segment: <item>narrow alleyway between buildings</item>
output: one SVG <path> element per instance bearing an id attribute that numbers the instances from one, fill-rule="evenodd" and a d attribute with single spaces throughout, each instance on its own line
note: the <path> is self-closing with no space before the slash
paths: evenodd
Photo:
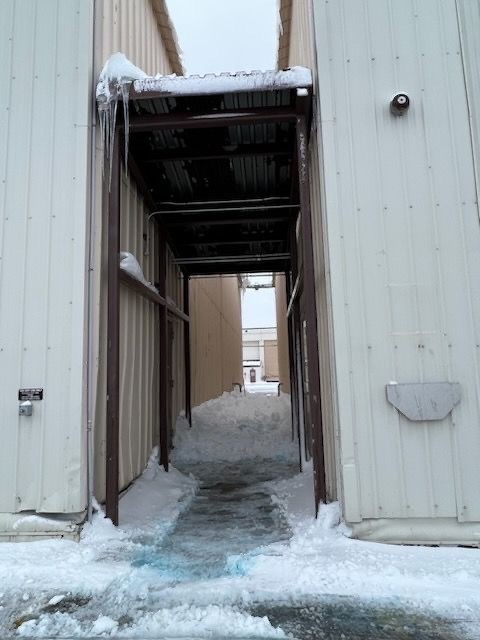
<path id="1" fill-rule="evenodd" d="M 0 575 L 3 591 L 0 595 L 0 628 L 2 637 L 244 638 L 351 639 L 453 640 L 480 637 L 475 631 L 480 609 L 480 596 L 477 589 L 480 564 L 471 550 L 405 548 L 351 541 L 345 528 L 339 521 L 338 505 L 324 507 L 317 522 L 312 518 L 311 469 L 299 476 L 298 444 L 292 440 L 288 397 L 245 396 L 235 391 L 196 409 L 193 428 L 179 420 L 173 454 L 174 468 L 167 475 L 152 458 L 146 471 L 121 500 L 122 527 L 115 529 L 99 512 L 92 526 L 86 526 L 81 542 L 52 541 L 0 546 Z"/>

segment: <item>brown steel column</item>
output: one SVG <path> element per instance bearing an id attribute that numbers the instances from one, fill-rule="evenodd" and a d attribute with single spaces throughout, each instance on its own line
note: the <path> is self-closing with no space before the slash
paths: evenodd
<path id="1" fill-rule="evenodd" d="M 190 335 L 190 322 L 184 322 L 184 356 L 185 378 L 185 411 L 187 419 L 191 427 L 192 426 L 191 407 L 191 358 Z M 189 317 L 189 276 L 184 274 L 183 285 L 183 312 Z"/>
<path id="2" fill-rule="evenodd" d="M 169 471 L 169 446 L 170 430 L 168 410 L 169 405 L 168 400 L 168 395 L 170 387 L 168 377 L 168 331 L 167 306 L 160 306 L 159 311 L 159 334 L 160 338 L 159 359 L 159 400 L 160 412 L 159 435 L 160 464 L 164 467 L 165 471 Z M 160 233 L 159 252 L 159 280 L 158 285 L 159 295 L 166 299 L 167 244 L 164 233 L 161 229 Z"/>
<path id="3" fill-rule="evenodd" d="M 303 255 L 303 279 L 305 306 L 306 332 L 306 346 L 308 365 L 310 414 L 312 439 L 312 448 L 314 467 L 315 497 L 316 514 L 321 501 L 326 501 L 326 492 L 322 416 L 320 389 L 320 377 L 315 284 L 313 244 L 309 181 L 308 142 L 305 116 L 299 116 L 297 120 L 296 133 L 298 160 L 301 232 Z"/>
<path id="4" fill-rule="evenodd" d="M 286 317 L 287 323 L 288 353 L 289 359 L 290 388 L 291 400 L 292 437 L 292 441 L 294 439 L 295 433 L 298 429 L 297 401 L 296 382 L 297 382 L 295 373 L 294 362 L 293 336 L 291 315 Z M 286 272 L 285 277 L 285 287 L 287 304 L 289 302 L 292 290 L 291 279 L 291 272 Z"/>
<path id="5" fill-rule="evenodd" d="M 107 395 L 106 418 L 106 515 L 116 526 L 118 522 L 119 464 L 119 262 L 120 240 L 120 208 L 121 162 L 119 148 L 118 129 L 115 133 L 113 153 L 110 159 L 112 165 L 108 199 L 108 263 L 107 326 Z M 108 170 L 105 170 L 106 184 L 109 180 Z"/>

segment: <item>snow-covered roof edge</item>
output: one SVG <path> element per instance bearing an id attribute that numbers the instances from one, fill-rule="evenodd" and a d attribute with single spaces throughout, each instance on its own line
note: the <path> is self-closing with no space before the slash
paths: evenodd
<path id="1" fill-rule="evenodd" d="M 157 95 L 172 96 L 207 95 L 238 92 L 304 88 L 312 87 L 312 74 L 310 69 L 298 66 L 282 70 L 242 72 L 185 76 L 178 76 L 174 75 L 149 77 L 140 69 L 131 63 L 121 52 L 112 55 L 106 62 L 100 75 L 96 93 L 98 99 L 105 99 L 110 100 L 123 93 L 119 90 L 122 86 L 133 82 L 134 91 L 138 94 L 155 92 Z"/>
<path id="2" fill-rule="evenodd" d="M 134 80 L 133 87 L 136 93 L 154 93 L 167 96 L 208 95 L 226 93 L 283 89 L 309 88 L 312 84 L 312 75 L 310 69 L 303 67 L 293 67 L 288 69 L 275 71 L 260 71 L 214 74 L 208 74 L 204 76 L 162 76 L 150 77 Z"/>

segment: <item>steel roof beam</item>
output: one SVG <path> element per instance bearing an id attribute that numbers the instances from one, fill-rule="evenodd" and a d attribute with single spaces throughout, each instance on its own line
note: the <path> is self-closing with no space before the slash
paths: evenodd
<path id="1" fill-rule="evenodd" d="M 285 224 L 290 221 L 290 217 L 285 216 L 259 217 L 255 218 L 251 217 L 247 218 L 212 218 L 191 219 L 180 217 L 174 212 L 172 212 L 176 218 L 172 221 L 166 218 L 162 218 L 163 223 L 169 228 L 186 227 L 219 226 L 226 226 L 250 224 L 263 225 L 273 223 L 281 223 Z"/>
<path id="2" fill-rule="evenodd" d="M 292 107 L 263 107 L 233 110 L 217 111 L 171 113 L 166 114 L 131 116 L 129 124 L 130 133 L 163 129 L 217 128 L 247 124 L 290 123 L 294 123 L 297 115 Z"/>
<path id="3" fill-rule="evenodd" d="M 198 150 L 187 148 L 182 148 L 178 150 L 162 150 L 150 154 L 142 161 L 146 164 L 151 164 L 159 162 L 176 161 L 183 161 L 214 160 L 234 158 L 240 158 L 252 156 L 256 157 L 261 156 L 288 157 L 292 156 L 293 152 L 291 146 L 270 144 L 249 145 L 240 145 L 235 149 L 228 150 L 229 145 L 225 145 L 226 148 L 221 148 Z M 137 150 L 141 153 L 141 149 Z"/>
<path id="4" fill-rule="evenodd" d="M 179 258 L 175 258 L 173 262 L 176 264 L 189 266 L 194 265 L 226 263 L 230 263 L 241 264 L 245 262 L 261 263 L 279 260 L 287 260 L 291 257 L 289 253 L 280 253 L 278 254 L 259 254 L 243 256 L 236 255 L 224 256 L 202 257 Z"/>
<path id="5" fill-rule="evenodd" d="M 239 213 L 239 212 L 262 211 L 280 210 L 299 209 L 299 205 L 291 204 L 274 205 L 270 204 L 268 205 L 256 205 L 252 206 L 246 205 L 239 207 L 207 208 L 194 208 L 179 210 L 171 210 L 155 211 L 150 215 L 160 216 L 168 214 L 189 214 L 218 213 L 222 214 L 234 212 Z"/>
<path id="6" fill-rule="evenodd" d="M 179 247 L 199 247 L 203 246 L 206 247 L 213 246 L 211 247 L 228 246 L 241 246 L 258 244 L 281 243 L 286 243 L 286 238 L 284 237 L 265 238 L 259 239 L 250 236 L 248 240 L 234 240 L 210 241 L 203 239 L 198 242 L 194 240 L 183 242 Z"/>

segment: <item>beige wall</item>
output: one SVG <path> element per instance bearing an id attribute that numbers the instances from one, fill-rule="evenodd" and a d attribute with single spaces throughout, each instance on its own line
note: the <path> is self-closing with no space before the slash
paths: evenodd
<path id="1" fill-rule="evenodd" d="M 326 219 L 325 215 L 321 147 L 319 140 L 320 133 L 316 128 L 318 114 L 314 113 L 309 149 L 310 169 L 310 190 L 312 217 L 316 297 L 320 366 L 320 376 L 324 438 L 327 497 L 331 499 L 337 499 L 340 485 L 336 461 L 337 405 L 335 383 L 333 336 L 333 324 L 331 315 L 330 276 L 327 266 L 329 262 L 326 241 Z M 299 65 L 311 68 L 313 73 L 314 93 L 317 93 L 317 81 L 312 0 L 292 0 L 289 66 Z"/>
<path id="2" fill-rule="evenodd" d="M 155 305 L 122 286 L 120 298 L 120 488 L 127 486 L 143 469 L 153 446 L 158 444 L 158 353 L 159 347 L 158 324 L 158 310 Z M 96 4 L 93 85 L 108 56 L 120 50 L 135 64 L 150 74 L 171 72 L 167 53 L 149 0 L 98 0 Z M 94 263 L 94 306 L 93 353 L 98 354 L 97 367 L 91 386 L 96 390 L 94 433 L 95 446 L 94 461 L 94 488 L 97 499 L 103 500 L 105 491 L 106 336 L 106 229 L 104 224 L 107 200 L 103 191 L 100 138 L 97 131 L 96 139 L 95 178 Z M 148 280 L 154 281 L 157 274 L 158 240 L 154 224 L 147 219 L 148 209 L 131 179 L 123 174 L 121 201 L 121 250 L 133 253 L 141 265 Z M 181 283 L 176 268 L 170 265 L 168 269 L 167 294 L 179 304 L 182 299 Z M 177 362 L 182 369 L 173 373 L 175 378 L 173 410 L 177 412 L 183 407 L 183 359 L 176 357 Z M 181 352 L 183 348 L 182 332 L 175 321 L 174 353 Z"/>
<path id="3" fill-rule="evenodd" d="M 279 378 L 278 348 L 278 344 L 277 340 L 265 340 L 264 345 L 264 369 L 266 378 Z"/>
<path id="4" fill-rule="evenodd" d="M 136 65 L 142 69 L 148 74 L 155 75 L 156 73 L 167 74 L 172 72 L 167 51 L 161 37 L 157 19 L 154 13 L 151 0 L 97 0 L 96 5 L 95 28 L 95 77 L 97 77 L 104 63 L 109 56 L 119 51 L 123 53 Z"/>
<path id="5" fill-rule="evenodd" d="M 277 331 L 278 355 L 278 360 L 279 380 L 282 384 L 282 391 L 286 393 L 290 393 L 290 376 L 288 346 L 287 311 L 286 288 L 284 275 L 277 275 L 275 278 L 275 291 L 276 309 Z"/>
<path id="6" fill-rule="evenodd" d="M 237 276 L 219 278 L 195 278 L 191 280 L 190 291 L 191 340 L 192 350 L 192 405 L 194 406 L 218 396 L 224 391 L 230 391 L 234 382 L 242 383 L 242 338 L 240 293 Z"/>

